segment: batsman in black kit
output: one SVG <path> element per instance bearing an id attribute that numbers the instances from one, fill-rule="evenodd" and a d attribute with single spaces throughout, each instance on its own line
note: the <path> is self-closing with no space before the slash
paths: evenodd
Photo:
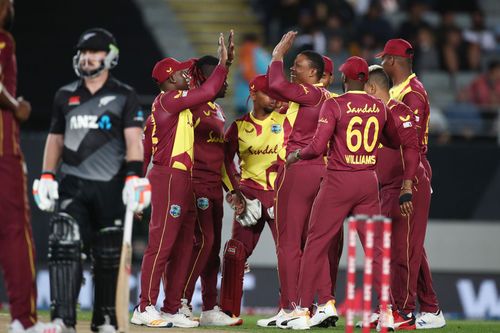
<path id="1" fill-rule="evenodd" d="M 141 139 L 144 116 L 134 89 L 110 75 L 109 70 L 117 65 L 119 53 L 114 35 L 103 29 L 95 28 L 83 32 L 76 46 L 77 52 L 73 60 L 73 67 L 79 79 L 59 89 L 55 96 L 52 120 L 46 143 L 41 177 L 33 183 L 33 192 L 36 203 L 42 211 L 56 212 L 50 222 L 49 251 L 49 263 L 51 298 L 51 319 L 62 326 L 62 332 L 75 332 L 76 318 L 76 304 L 82 282 L 82 253 L 89 253 L 92 263 L 94 287 L 94 303 L 91 328 L 95 332 L 116 332 L 115 296 L 122 238 L 125 207 L 138 212 L 148 205 L 150 200 L 150 186 L 148 180 L 142 177 L 143 148 Z M 59 168 L 60 177 L 56 178 L 56 173 Z"/>

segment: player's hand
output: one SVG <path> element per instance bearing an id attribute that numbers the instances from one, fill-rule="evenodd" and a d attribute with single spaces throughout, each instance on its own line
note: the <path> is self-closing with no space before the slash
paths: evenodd
<path id="1" fill-rule="evenodd" d="M 286 159 L 286 165 L 287 167 L 295 163 L 300 160 L 300 149 L 297 150 L 289 154 Z"/>
<path id="2" fill-rule="evenodd" d="M 244 197 L 239 190 L 235 190 L 233 191 L 228 193 L 226 197 L 227 202 L 228 202 L 237 215 L 241 214 L 245 211 L 246 207 L 246 202 Z"/>
<path id="3" fill-rule="evenodd" d="M 56 206 L 56 202 L 59 198 L 58 191 L 58 184 L 54 177 L 54 175 L 50 173 L 43 173 L 39 179 L 35 179 L 32 190 L 33 195 L 36 203 L 40 210 L 48 212 L 53 212 Z"/>
<path id="4" fill-rule="evenodd" d="M 234 36 L 234 31 L 235 30 L 231 29 L 229 34 L 228 41 L 228 45 L 227 49 L 228 53 L 228 57 L 226 63 L 226 67 L 229 67 L 233 63 L 235 55 Z"/>
<path id="5" fill-rule="evenodd" d="M 273 51 L 272 56 L 272 60 L 283 60 L 285 54 L 289 51 L 292 46 L 294 41 L 297 34 L 297 32 L 295 31 L 290 31 L 286 33 L 285 33 L 282 38 L 281 40 L 276 46 Z"/>
<path id="6" fill-rule="evenodd" d="M 31 109 L 31 104 L 27 101 L 22 98 L 24 97 L 18 97 L 17 102 L 18 100 L 18 106 L 16 110 L 14 112 L 14 117 L 21 123 L 27 121 L 30 116 L 32 108 Z"/>
<path id="7" fill-rule="evenodd" d="M 225 45 L 224 37 L 224 33 L 220 33 L 218 44 L 218 50 L 219 60 L 219 64 L 223 64 L 223 65 L 227 66 L 226 64 L 228 60 L 228 51 Z"/>
<path id="8" fill-rule="evenodd" d="M 413 213 L 412 196 L 412 188 L 413 184 L 411 180 L 405 180 L 401 189 L 400 195 L 399 197 L 399 201 L 401 213 L 404 216 L 409 216 Z"/>
<path id="9" fill-rule="evenodd" d="M 251 200 L 247 198 L 242 195 L 244 199 L 246 208 L 242 214 L 236 214 L 235 220 L 245 227 L 249 227 L 255 225 L 262 216 L 262 206 L 261 202 L 257 199 L 253 199 Z"/>
<path id="10" fill-rule="evenodd" d="M 140 212 L 147 207 L 148 207 L 151 201 L 151 186 L 147 178 L 140 178 L 137 176 L 133 175 L 126 178 L 125 185 L 123 189 L 122 194 L 123 203 L 130 209 L 135 212 Z"/>

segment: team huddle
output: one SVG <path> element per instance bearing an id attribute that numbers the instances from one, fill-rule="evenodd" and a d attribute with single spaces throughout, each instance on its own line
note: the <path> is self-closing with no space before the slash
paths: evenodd
<path id="1" fill-rule="evenodd" d="M 81 34 L 73 64 L 79 80 L 64 86 L 56 93 L 52 122 L 45 149 L 42 175 L 32 186 L 38 208 L 55 214 L 50 223 L 49 260 L 52 323 L 34 326 L 35 320 L 10 328 L 9 332 L 27 332 L 29 327 L 38 327 L 34 332 L 75 332 L 77 301 L 82 281 L 82 257 L 90 252 L 95 290 L 91 329 L 97 332 L 116 332 L 118 327 L 115 300 L 125 208 L 139 213 L 151 203 L 148 244 L 142 259 L 139 304 L 135 307 L 130 323 L 152 327 L 241 326 L 240 311 L 244 273 L 266 223 L 275 241 L 280 289 L 278 315 L 257 321 L 259 326 L 300 329 L 334 326 L 338 319 L 335 294 L 338 269 L 343 246 L 343 222 L 349 215 L 383 215 L 392 218 L 391 307 L 373 312 L 370 327 L 400 330 L 439 328 L 446 324 L 433 288 L 424 242 L 431 197 L 431 167 L 426 157 L 429 121 L 429 103 L 425 89 L 412 71 L 413 47 L 403 39 L 389 40 L 379 55 L 382 64 L 369 66 L 363 58 L 352 56 L 339 67 L 344 93 L 339 96 L 326 89 L 333 81 L 333 61 L 311 50 L 298 53 L 290 70 L 290 81 L 285 76 L 283 57 L 292 47 L 297 32 L 286 33 L 275 48 L 266 74 L 256 76 L 248 86 L 253 108 L 224 130 L 226 115 L 215 101 L 226 94 L 228 72 L 235 56 L 232 30 L 226 43 L 222 33 L 218 41 L 218 58 L 209 55 L 180 62 L 170 57 L 157 62 L 151 74 L 160 91 L 146 120 L 134 90 L 108 73 L 118 63 L 118 47 L 112 34 L 103 29 L 92 29 Z M 224 199 L 235 209 L 231 239 L 225 244 L 222 264 L 219 258 Z M 381 300 L 382 244 L 381 232 L 375 232 L 373 252 L 374 290 Z M 193 317 L 191 303 L 197 279 L 201 278 L 203 307 L 200 318 Z M 357 230 L 363 246 L 367 235 L 362 222 Z M 166 296 L 160 309 L 156 307 L 162 285 Z M 217 276 L 223 266 L 220 296 L 217 289 Z M 59 184 L 55 173 L 58 169 L 64 176 Z M 35 309 L 28 313 L 36 318 Z"/>

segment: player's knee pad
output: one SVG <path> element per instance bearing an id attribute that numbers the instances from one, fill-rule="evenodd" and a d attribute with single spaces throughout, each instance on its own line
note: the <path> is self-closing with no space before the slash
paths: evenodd
<path id="1" fill-rule="evenodd" d="M 109 324 L 116 326 L 115 300 L 118 271 L 120 260 L 121 247 L 123 234 L 123 229 L 118 227 L 111 227 L 100 230 L 95 236 L 93 240 L 92 251 L 93 279 L 94 279 L 94 303 L 91 327 L 92 331 L 97 331 L 99 326 L 103 324 L 107 319 Z"/>
<path id="2" fill-rule="evenodd" d="M 50 222 L 49 251 L 49 268 L 51 299 L 51 318 L 61 318 L 67 326 L 74 326 L 76 323 L 76 304 L 82 282 L 82 245 L 79 228 L 77 221 L 69 215 L 65 213 L 59 213 L 52 218 Z"/>
<path id="3" fill-rule="evenodd" d="M 239 240 L 231 239 L 227 241 L 224 250 L 221 289 L 221 308 L 226 312 L 232 315 L 238 316 L 240 315 L 242 294 L 243 290 L 243 278 L 246 259 L 246 254 L 244 245 Z"/>

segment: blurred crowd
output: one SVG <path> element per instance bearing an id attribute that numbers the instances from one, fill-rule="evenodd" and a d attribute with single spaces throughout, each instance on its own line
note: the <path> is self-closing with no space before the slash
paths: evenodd
<path id="1" fill-rule="evenodd" d="M 500 13 L 489 13 L 481 6 L 489 0 L 476 1 L 438 0 L 410 0 L 406 1 L 388 0 L 252 0 L 253 6 L 264 26 L 265 32 L 262 41 L 258 41 L 257 36 L 243 38 L 246 44 L 252 44 L 252 50 L 265 50 L 262 45 L 272 48 L 287 30 L 296 30 L 300 34 L 296 41 L 296 52 L 306 49 L 312 49 L 333 59 L 336 65 L 335 76 L 340 75 L 337 69 L 350 55 L 362 56 L 371 64 L 379 62 L 373 56 L 382 49 L 386 41 L 391 38 L 403 38 L 411 42 L 416 51 L 414 69 L 423 80 L 424 84 L 429 81 L 432 89 L 428 89 L 433 106 L 435 126 L 430 128 L 442 143 L 454 137 L 470 139 L 476 137 L 494 138 L 498 136 L 497 115 L 500 109 L 500 46 Z M 269 58 L 261 55 L 257 61 L 265 62 Z M 436 84 L 442 81 L 446 84 Z"/>

